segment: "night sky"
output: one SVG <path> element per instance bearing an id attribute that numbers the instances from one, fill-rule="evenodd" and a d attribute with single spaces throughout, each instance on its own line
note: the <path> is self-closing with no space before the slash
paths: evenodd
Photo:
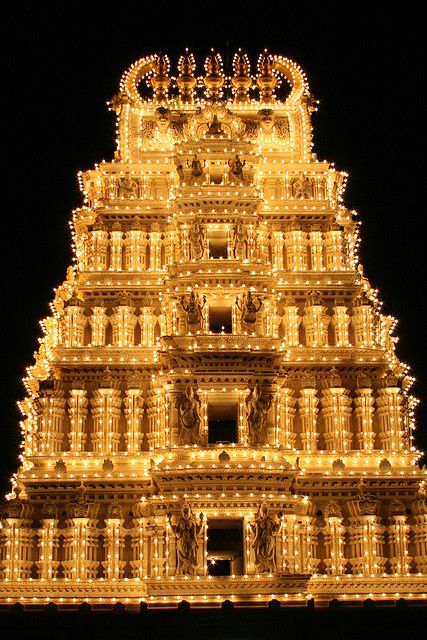
<path id="1" fill-rule="evenodd" d="M 316 151 L 320 159 L 328 159 L 350 174 L 345 204 L 357 210 L 362 223 L 361 261 L 373 286 L 379 288 L 385 312 L 398 316 L 399 357 L 410 364 L 417 379 L 416 396 L 427 398 L 427 376 L 424 305 L 426 240 L 423 226 L 425 189 L 424 166 L 426 91 L 424 24 L 408 3 L 394 10 L 389 2 L 292 2 L 175 2 L 119 2 L 114 12 L 105 2 L 45 3 L 17 3 L 2 17 L 9 47 L 3 57 L 3 157 L 4 161 L 2 223 L 3 234 L 2 349 L 0 479 L 3 494 L 12 471 L 16 470 L 19 440 L 16 401 L 24 395 L 20 381 L 37 345 L 40 318 L 47 316 L 53 288 L 61 283 L 71 259 L 69 221 L 72 209 L 81 203 L 76 174 L 78 170 L 91 168 L 96 162 L 113 157 L 114 118 L 104 104 L 116 93 L 122 72 L 139 57 L 162 50 L 170 55 L 173 66 L 187 45 L 196 55 L 199 74 L 210 46 L 222 51 L 226 64 L 238 46 L 247 51 L 253 64 L 263 48 L 294 58 L 306 71 L 313 94 L 320 102 L 320 111 L 313 117 Z M 418 412 L 418 444 L 427 449 L 426 399 Z"/>

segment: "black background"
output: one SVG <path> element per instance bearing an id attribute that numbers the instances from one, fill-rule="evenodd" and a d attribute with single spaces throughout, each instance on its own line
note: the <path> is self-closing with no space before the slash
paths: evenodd
<path id="1" fill-rule="evenodd" d="M 2 135 L 4 168 L 2 175 L 2 346 L 0 475 L 2 492 L 8 488 L 7 480 L 17 467 L 19 433 L 16 400 L 25 394 L 20 382 L 37 346 L 38 320 L 47 315 L 53 288 L 61 283 L 71 259 L 69 226 L 72 209 L 81 203 L 76 173 L 113 154 L 114 114 L 108 112 L 105 103 L 116 93 L 121 74 L 135 59 L 162 49 L 170 55 L 173 67 L 187 45 L 196 55 L 199 74 L 210 46 L 221 50 L 226 63 L 239 46 L 248 52 L 254 65 L 263 48 L 294 58 L 306 71 L 313 94 L 320 102 L 320 111 L 313 116 L 316 151 L 320 159 L 328 159 L 351 174 L 345 204 L 358 210 L 362 225 L 361 260 L 372 285 L 379 288 L 385 312 L 398 316 L 399 357 L 410 364 L 417 379 L 416 396 L 425 397 L 427 378 L 424 305 L 426 240 L 424 226 L 425 174 L 425 127 L 426 91 L 424 23 L 413 2 L 395 8 L 388 2 L 365 3 L 295 2 L 283 2 L 211 2 L 177 3 L 122 1 L 112 8 L 104 2 L 14 3 L 3 15 L 3 104 Z M 426 446 L 425 409 L 418 409 L 417 444 Z"/>

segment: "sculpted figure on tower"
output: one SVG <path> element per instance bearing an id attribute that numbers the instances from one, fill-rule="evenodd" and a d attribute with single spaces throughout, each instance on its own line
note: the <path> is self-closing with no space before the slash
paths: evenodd
<path id="1" fill-rule="evenodd" d="M 174 526 L 172 523 L 170 514 L 168 514 L 168 523 L 176 539 L 176 575 L 194 575 L 197 564 L 197 552 L 199 547 L 198 538 L 203 526 L 204 518 L 203 514 L 200 514 L 198 523 L 192 512 L 189 504 L 185 503 L 182 508 L 181 516 Z"/>

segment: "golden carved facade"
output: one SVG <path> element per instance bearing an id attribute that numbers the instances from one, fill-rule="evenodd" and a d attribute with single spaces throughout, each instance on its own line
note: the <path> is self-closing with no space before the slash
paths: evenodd
<path id="1" fill-rule="evenodd" d="M 72 231 L 75 262 L 55 294 L 34 361 L 24 380 L 28 394 L 22 402 L 22 456 L 1 516 L 0 601 L 108 604 L 119 600 L 132 607 L 142 600 L 154 606 L 172 606 L 182 600 L 213 605 L 227 599 L 261 604 L 273 598 L 295 604 L 305 600 L 424 598 L 427 591 L 427 513 L 423 473 L 416 464 L 420 456 L 413 441 L 415 399 L 410 394 L 412 378 L 395 353 L 394 319 L 382 313 L 377 291 L 369 283 L 358 260 L 359 231 L 356 215 L 343 204 L 346 175 L 312 153 L 311 114 L 316 107 L 303 72 L 292 60 L 263 52 L 254 71 L 242 51 L 234 56 L 231 76 L 225 75 L 220 54 L 211 52 L 199 77 L 192 54 L 185 52 L 173 77 L 168 56 L 153 55 L 135 62 L 122 78 L 119 92 L 109 104 L 117 117 L 117 149 L 113 159 L 79 175 L 85 204 L 73 213 Z"/>

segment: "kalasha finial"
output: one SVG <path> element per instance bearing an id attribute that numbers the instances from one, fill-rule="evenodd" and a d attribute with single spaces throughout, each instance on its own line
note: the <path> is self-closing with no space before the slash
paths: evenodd
<path id="1" fill-rule="evenodd" d="M 210 54 L 207 57 L 205 61 L 205 67 L 206 75 L 203 81 L 207 89 L 208 97 L 214 100 L 220 96 L 221 89 L 225 81 L 225 80 L 221 55 L 212 49 Z"/>
<path id="2" fill-rule="evenodd" d="M 252 82 L 250 75 L 250 62 L 248 56 L 239 49 L 237 53 L 234 54 L 232 66 L 233 66 L 234 77 L 231 80 L 233 88 L 235 89 L 237 101 L 242 102 L 248 100 L 248 91 L 251 86 Z"/>
<path id="3" fill-rule="evenodd" d="M 197 83 L 197 80 L 194 76 L 196 65 L 194 55 L 186 49 L 184 55 L 181 55 L 178 61 L 178 70 L 179 74 L 176 81 L 181 95 L 182 102 L 190 102 L 193 97 L 193 90 Z"/>
<path id="4" fill-rule="evenodd" d="M 265 102 L 271 102 L 273 98 L 273 92 L 278 80 L 273 74 L 273 56 L 265 49 L 264 52 L 260 54 L 258 61 L 258 71 L 257 84 L 260 89 L 261 100 Z"/>
<path id="5" fill-rule="evenodd" d="M 170 64 L 168 56 L 163 54 L 155 55 L 155 63 L 154 74 L 151 80 L 151 84 L 154 90 L 156 100 L 160 102 L 166 99 L 166 93 L 171 81 L 168 75 L 169 74 Z"/>

